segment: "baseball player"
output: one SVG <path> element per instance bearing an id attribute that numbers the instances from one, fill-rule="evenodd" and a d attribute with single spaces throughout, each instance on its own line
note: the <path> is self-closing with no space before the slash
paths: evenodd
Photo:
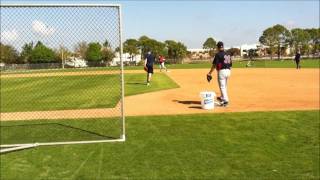
<path id="1" fill-rule="evenodd" d="M 229 76 L 230 78 L 232 64 L 231 57 L 231 56 L 227 54 L 224 50 L 224 48 L 223 41 L 222 43 L 221 41 L 217 43 L 218 52 L 216 53 L 214 58 L 213 61 L 212 66 L 208 74 L 207 75 L 207 79 L 209 82 L 212 78 L 212 75 L 211 75 L 215 68 L 217 71 L 217 77 L 220 90 L 221 94 L 221 96 L 217 98 L 221 103 L 220 104 L 225 107 L 229 104 L 229 100 L 227 90 L 227 83 Z"/>
<path id="2" fill-rule="evenodd" d="M 300 55 L 300 51 L 299 49 L 296 53 L 295 58 L 296 65 L 296 69 L 300 69 L 301 68 L 300 63 L 301 53 Z"/>
<path id="3" fill-rule="evenodd" d="M 254 55 L 254 50 L 252 49 L 250 49 L 246 52 L 248 52 L 249 60 L 247 64 L 246 63 L 246 67 L 248 67 L 252 66 L 253 57 Z"/>
<path id="4" fill-rule="evenodd" d="M 165 60 L 164 56 L 160 55 L 159 56 L 160 69 L 160 73 L 161 72 L 163 68 L 166 72 L 168 72 L 167 68 L 165 66 Z"/>
<path id="5" fill-rule="evenodd" d="M 153 70 L 153 65 L 155 61 L 155 57 L 156 56 L 152 55 L 151 51 L 149 51 L 146 56 L 145 60 L 145 64 L 144 67 L 147 71 L 147 86 L 151 85 L 150 84 L 151 78 L 152 78 Z"/>

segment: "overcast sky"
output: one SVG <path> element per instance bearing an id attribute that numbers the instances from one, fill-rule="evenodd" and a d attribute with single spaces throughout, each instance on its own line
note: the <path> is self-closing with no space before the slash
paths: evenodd
<path id="1" fill-rule="evenodd" d="M 189 48 L 201 48 L 206 38 L 210 36 L 217 40 L 221 40 L 225 42 L 225 46 L 229 47 L 244 44 L 250 44 L 257 43 L 259 37 L 264 29 L 276 24 L 282 24 L 289 28 L 301 27 L 302 28 L 319 28 L 319 1 L 276 1 L 271 1 L 197 1 L 90 1 L 90 3 L 116 3 L 122 5 L 124 38 L 137 38 L 144 35 L 163 41 L 169 39 L 181 41 L 186 44 Z M 24 2 L 39 3 L 43 2 L 48 3 L 62 3 L 62 1 L 3 1 L 1 3 L 19 3 Z M 88 1 L 63 1 L 65 3 L 88 3 Z M 37 22 L 33 26 L 41 27 L 41 22 Z"/>

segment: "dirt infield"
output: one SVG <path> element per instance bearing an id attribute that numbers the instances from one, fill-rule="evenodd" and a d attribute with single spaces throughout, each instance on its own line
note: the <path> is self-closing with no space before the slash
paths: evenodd
<path id="1" fill-rule="evenodd" d="M 215 91 L 219 96 L 220 94 L 217 83 L 216 74 L 213 78 L 213 80 L 210 84 L 206 82 L 205 76 L 208 70 L 202 69 L 190 69 L 186 70 L 178 69 L 167 74 L 180 86 L 180 88 L 149 93 L 126 97 L 125 100 L 125 114 L 129 116 L 154 115 L 182 114 L 199 113 L 234 112 L 259 111 L 301 110 L 314 109 L 319 109 L 319 69 L 303 69 L 299 70 L 293 69 L 233 69 L 229 83 L 230 106 L 226 108 L 218 107 L 213 110 L 205 110 L 201 109 L 199 93 L 202 91 Z M 91 118 L 104 117 L 107 111 L 112 111 L 116 109 L 108 108 L 110 109 L 95 109 L 73 110 L 49 111 L 31 112 L 1 113 L 1 120 L 17 120 L 40 119 Z M 144 71 L 125 71 L 125 73 L 141 73 Z M 73 72 L 66 75 L 82 75 L 85 73 L 79 73 Z M 23 75 L 14 77 L 30 77 L 30 75 L 24 76 Z M 88 74 L 98 74 L 94 72 L 88 72 Z M 56 74 L 62 75 L 61 72 Z"/>
<path id="2" fill-rule="evenodd" d="M 179 84 L 181 88 L 133 96 L 125 98 L 126 115 L 153 115 L 176 114 L 204 113 L 227 112 L 265 111 L 296 110 L 319 109 L 319 69 L 303 69 L 299 70 L 293 69 L 233 69 L 231 75 L 228 86 L 230 101 L 230 105 L 226 108 L 218 107 L 213 110 L 205 110 L 201 109 L 199 93 L 206 90 L 214 90 L 219 96 L 220 94 L 217 83 L 216 74 L 210 84 L 207 84 L 205 76 L 208 70 L 202 69 L 191 69 L 187 70 L 174 70 L 168 75 Z M 136 106 L 137 102 L 139 102 L 139 106 Z"/>

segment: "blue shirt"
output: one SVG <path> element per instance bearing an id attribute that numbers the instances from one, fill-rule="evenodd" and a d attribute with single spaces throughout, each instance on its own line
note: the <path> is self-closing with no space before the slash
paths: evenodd
<path id="1" fill-rule="evenodd" d="M 301 56 L 300 53 L 297 53 L 295 56 L 295 60 L 298 61 L 299 61 Z"/>
<path id="2" fill-rule="evenodd" d="M 149 66 L 153 66 L 153 65 L 155 61 L 155 56 L 151 55 L 153 54 L 149 54 L 146 56 L 147 62 L 148 63 L 145 65 Z"/>
<path id="3" fill-rule="evenodd" d="M 215 66 L 218 71 L 222 69 L 231 69 L 232 65 L 232 63 L 231 56 L 224 51 L 218 51 L 220 52 L 216 53 L 215 58 L 214 56 L 213 64 L 215 64 Z"/>

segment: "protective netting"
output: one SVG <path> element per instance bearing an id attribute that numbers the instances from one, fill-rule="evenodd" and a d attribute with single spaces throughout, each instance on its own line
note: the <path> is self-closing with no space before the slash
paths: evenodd
<path id="1" fill-rule="evenodd" d="M 123 135 L 122 96 L 122 76 L 120 55 L 121 47 L 120 7 L 116 6 L 99 5 L 95 6 L 76 5 L 60 6 L 13 6 L 1 5 L 1 60 L 0 64 L 1 70 L 1 145 L 14 144 L 63 142 L 107 140 L 118 139 Z"/>

